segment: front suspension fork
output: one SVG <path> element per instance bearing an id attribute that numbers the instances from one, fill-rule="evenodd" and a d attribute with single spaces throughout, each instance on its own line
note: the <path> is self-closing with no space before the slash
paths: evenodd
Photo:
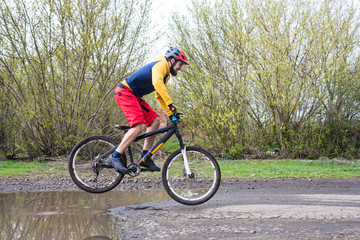
<path id="1" fill-rule="evenodd" d="M 185 173 L 183 173 L 193 179 L 194 175 L 191 171 L 189 165 L 189 163 L 187 157 L 186 151 L 186 147 L 183 142 L 182 136 L 179 131 L 178 128 L 176 128 L 175 133 L 179 141 L 182 155 L 183 157 L 185 169 Z"/>
<path id="2" fill-rule="evenodd" d="M 195 177 L 194 176 L 194 175 L 191 171 L 189 165 L 189 163 L 187 157 L 186 150 L 186 146 L 184 146 L 181 150 L 181 152 L 183 156 L 184 163 L 186 175 L 191 178 Z"/>

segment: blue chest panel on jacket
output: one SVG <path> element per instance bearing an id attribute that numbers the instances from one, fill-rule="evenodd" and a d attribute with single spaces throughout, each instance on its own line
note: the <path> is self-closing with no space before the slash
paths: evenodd
<path id="1" fill-rule="evenodd" d="M 159 62 L 158 61 L 147 64 L 129 76 L 126 80 L 127 83 L 132 90 L 137 96 L 141 97 L 155 91 L 154 87 L 152 83 L 152 69 L 155 64 Z"/>

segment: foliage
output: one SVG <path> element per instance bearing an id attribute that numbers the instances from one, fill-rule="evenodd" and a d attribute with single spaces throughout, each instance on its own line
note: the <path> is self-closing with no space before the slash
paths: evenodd
<path id="1" fill-rule="evenodd" d="M 184 67 L 184 71 L 173 85 L 173 100 L 187 116 L 187 126 L 194 139 L 220 155 L 235 158 L 243 158 L 250 154 L 261 158 L 275 152 L 279 157 L 315 159 L 322 156 L 355 158 L 360 156 L 360 63 L 359 10 L 341 0 L 302 1 L 286 0 L 194 0 L 186 15 L 174 14 L 170 36 L 172 43 L 185 51 L 190 61 L 190 68 Z M 92 134 L 104 134 L 115 135 L 112 125 L 124 120 L 113 98 L 113 90 L 118 83 L 143 64 L 153 40 L 145 36 L 150 28 L 149 15 L 152 1 L 120 0 L 52 0 L 0 0 L 0 152 L 11 158 L 20 153 L 33 158 L 56 154 L 66 154 L 77 140 Z"/>
<path id="2" fill-rule="evenodd" d="M 17 117 L 15 113 L 12 108 L 11 98 L 10 98 L 6 92 L 3 92 L 0 96 L 0 152 L 6 153 L 8 158 L 9 157 L 13 156 L 16 154 L 17 150 L 14 144 L 13 144 L 16 140 L 15 127 L 15 123 L 17 119 Z M 1 84 L 0 87 L 1 89 Z"/>
<path id="3" fill-rule="evenodd" d="M 6 151 L 20 149 L 31 157 L 65 153 L 83 136 L 98 133 L 111 133 L 113 124 L 118 123 L 122 118 L 113 97 L 113 90 L 120 81 L 142 63 L 146 44 L 151 41 L 141 37 L 147 32 L 150 1 L 84 0 L 72 0 L 68 1 L 56 0 L 51 1 L 43 0 L 26 1 L 18 0 L 1 0 L 0 15 L 0 101 L 1 109 L 0 128 L 1 150 Z M 6 144 L 11 142 L 14 146 L 7 146 Z"/>
<path id="4" fill-rule="evenodd" d="M 190 68 L 178 80 L 176 87 L 177 102 L 181 104 L 190 119 L 189 124 L 197 139 L 207 144 L 219 153 L 225 151 L 234 158 L 241 158 L 248 154 L 263 156 L 272 144 L 280 147 L 279 156 L 317 158 L 321 156 L 334 157 L 338 156 L 353 157 L 359 156 L 360 142 L 360 101 L 359 97 L 360 83 L 359 27 L 360 23 L 356 8 L 340 1 L 326 1 L 316 2 L 304 0 L 300 1 L 249 0 L 245 1 L 230 0 L 208 1 L 193 1 L 190 10 L 191 18 L 175 13 L 173 39 L 186 53 L 190 61 Z"/>

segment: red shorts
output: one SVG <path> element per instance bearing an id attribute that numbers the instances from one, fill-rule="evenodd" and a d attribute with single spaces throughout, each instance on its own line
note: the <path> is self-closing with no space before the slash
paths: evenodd
<path id="1" fill-rule="evenodd" d="M 147 127 L 153 122 L 155 118 L 159 116 L 148 104 L 145 100 L 140 97 L 136 96 L 130 89 L 126 88 L 117 87 L 115 90 L 115 99 L 121 110 L 123 112 L 131 127 L 138 123 L 145 123 Z"/>

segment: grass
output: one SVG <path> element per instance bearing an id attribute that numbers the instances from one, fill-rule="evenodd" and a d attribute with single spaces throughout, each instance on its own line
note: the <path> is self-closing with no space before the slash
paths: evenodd
<path id="1" fill-rule="evenodd" d="M 166 141 L 162 147 L 162 150 L 167 150 L 165 151 L 171 152 L 175 151 L 180 148 L 180 145 L 178 140 L 169 139 L 167 142 Z"/>
<path id="2" fill-rule="evenodd" d="M 294 178 L 360 178 L 360 160 L 356 161 L 347 161 L 346 164 L 339 164 L 338 162 L 330 160 L 247 160 L 243 161 L 218 161 L 220 166 L 222 179 L 271 179 Z M 140 177 L 149 178 L 156 177 L 161 177 L 161 173 L 150 173 L 146 172 L 142 173 Z M 157 165 L 162 169 L 163 161 L 156 161 Z"/>
<path id="3" fill-rule="evenodd" d="M 255 160 L 233 161 L 218 161 L 221 169 L 222 178 L 227 179 L 243 178 L 244 179 L 261 179 L 284 178 L 360 178 L 360 160 L 345 161 L 341 164 L 332 160 L 325 160 L 322 159 L 318 160 Z M 179 147 L 178 141 L 170 139 L 164 144 L 163 148 L 170 152 L 176 151 Z"/>
<path id="4" fill-rule="evenodd" d="M 278 160 L 274 161 L 218 161 L 224 178 L 243 178 L 260 179 L 283 178 L 360 178 L 360 165 L 344 164 L 340 164 L 334 161 L 328 160 Z"/>
<path id="5" fill-rule="evenodd" d="M 222 177 L 224 179 L 265 179 L 288 178 L 360 178 L 360 160 L 354 161 L 347 161 L 346 164 L 339 164 L 338 162 L 330 160 L 257 160 L 245 160 L 243 161 L 219 161 Z M 58 165 L 58 166 L 44 162 L 21 162 L 10 160 L 0 161 L 0 177 L 16 175 L 43 174 L 57 173 L 64 170 L 62 166 Z M 141 177 L 160 177 L 162 173 L 142 173 Z M 162 167 L 164 161 L 157 161 L 157 166 Z"/>
<path id="6" fill-rule="evenodd" d="M 10 160 L 5 160 L 7 161 L 0 161 L 0 177 L 16 175 L 21 175 L 40 174 L 44 174 L 55 173 L 59 172 L 62 167 L 61 166 L 57 166 L 51 165 L 47 163 L 39 161 L 40 162 L 22 162 Z"/>

